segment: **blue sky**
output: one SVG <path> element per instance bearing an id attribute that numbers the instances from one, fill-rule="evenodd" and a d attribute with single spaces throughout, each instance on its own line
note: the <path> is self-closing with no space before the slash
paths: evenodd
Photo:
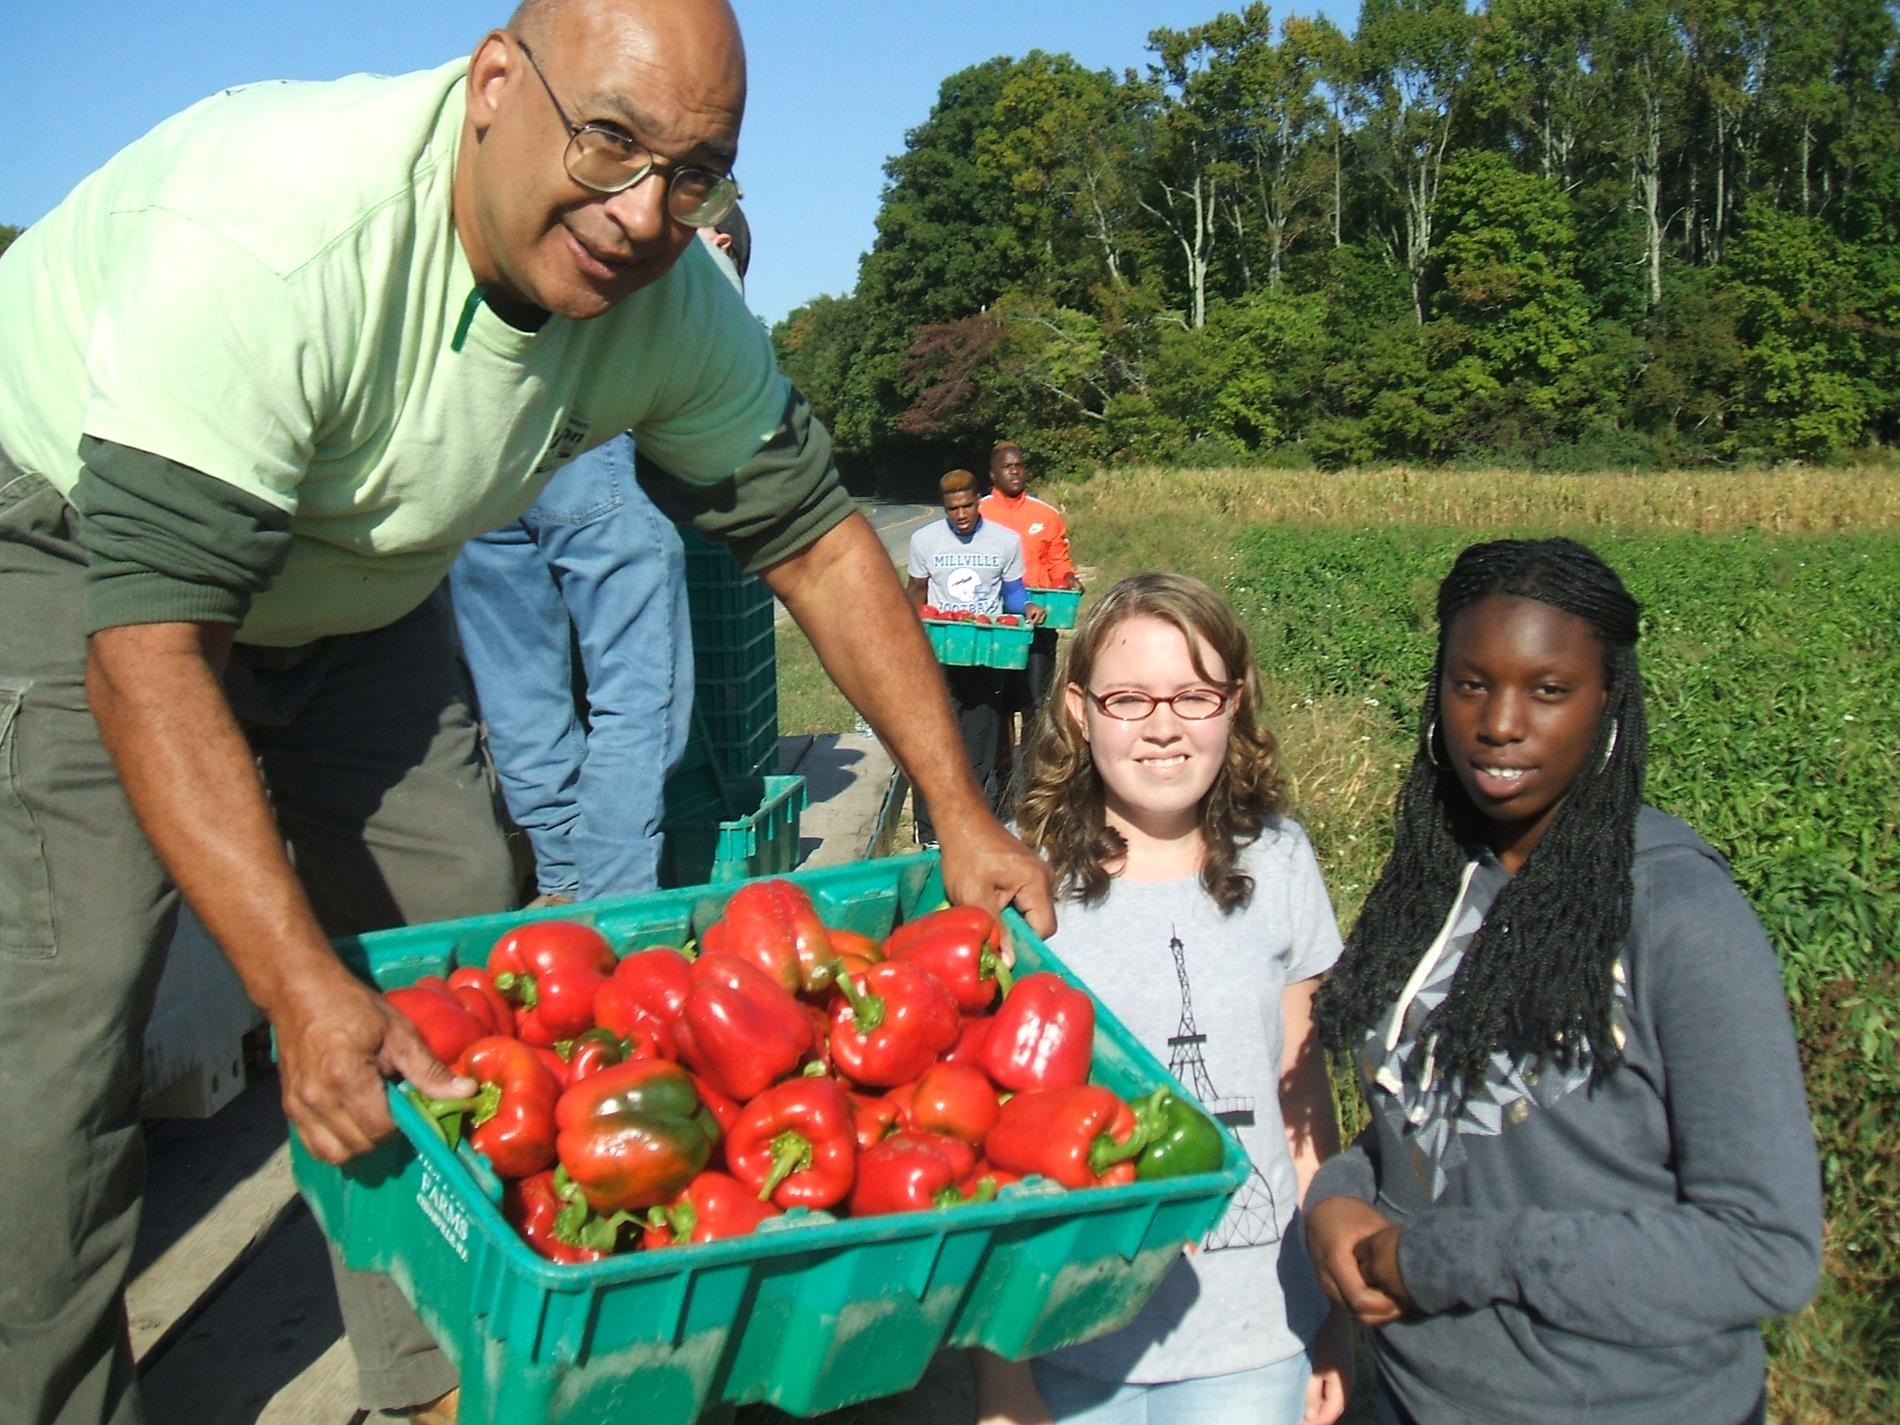
<path id="1" fill-rule="evenodd" d="M 754 309 L 771 321 L 813 296 L 850 290 L 860 257 L 872 241 L 885 159 L 902 150 L 904 133 L 925 119 L 944 76 L 993 56 L 1066 51 L 1091 67 L 1118 70 L 1145 62 L 1145 35 L 1155 27 L 1184 28 L 1241 5 L 1235 0 L 1104 0 L 1076 4 L 1004 0 L 733 0 L 748 44 L 750 94 L 738 169 L 756 244 L 747 292 Z M 485 29 L 504 20 L 508 0 L 334 0 L 260 4 L 255 0 L 107 0 L 104 4 L 11 0 L 0 8 L 0 53 L 7 55 L 7 81 L 1 88 L 0 222 L 26 224 L 38 218 L 87 172 L 164 117 L 220 87 L 265 78 L 327 78 L 356 71 L 397 72 L 432 65 L 469 51 Z M 1325 13 L 1350 28 L 1358 0 L 1309 0 L 1275 15 Z"/>

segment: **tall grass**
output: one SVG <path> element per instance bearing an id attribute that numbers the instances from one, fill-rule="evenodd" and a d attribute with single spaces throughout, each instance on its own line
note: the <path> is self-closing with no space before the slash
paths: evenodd
<path id="1" fill-rule="evenodd" d="M 1715 532 L 1751 527 L 1778 533 L 1900 529 L 1900 475 L 1888 468 L 1588 475 L 1530 473 L 1512 470 L 1423 470 L 1404 467 L 1339 473 L 1221 469 L 1190 470 L 1132 467 L 1053 484 L 1037 492 L 1064 508 L 1073 527 L 1128 520 L 1151 524 L 1178 518 L 1198 524 L 1202 514 L 1225 521 L 1357 526 L 1401 522 L 1481 530 L 1525 527 L 1658 529 Z"/>

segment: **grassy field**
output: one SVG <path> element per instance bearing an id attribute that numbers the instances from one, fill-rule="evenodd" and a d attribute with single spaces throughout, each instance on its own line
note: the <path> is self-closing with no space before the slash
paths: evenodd
<path id="1" fill-rule="evenodd" d="M 1065 509 L 1092 588 L 1142 568 L 1180 568 L 1220 586 L 1251 627 L 1304 821 L 1315 839 L 1342 924 L 1349 924 L 1388 847 L 1387 818 L 1432 655 L 1432 593 L 1456 551 L 1474 538 L 1566 532 L 1600 548 L 1645 605 L 1643 653 L 1652 725 L 1650 800 L 1686 818 L 1726 854 L 1779 950 L 1801 1043 L 1828 1191 L 1827 1277 L 1815 1305 L 1772 1331 L 1774 1418 L 1806 1425 L 1868 1425 L 1900 1418 L 1900 1045 L 1900 529 L 1900 478 L 1873 471 L 1579 477 L 1508 472 L 1322 474 L 1125 469 L 1038 490 Z M 788 731 L 848 727 L 851 717 L 794 631 L 780 636 L 782 721 Z"/>

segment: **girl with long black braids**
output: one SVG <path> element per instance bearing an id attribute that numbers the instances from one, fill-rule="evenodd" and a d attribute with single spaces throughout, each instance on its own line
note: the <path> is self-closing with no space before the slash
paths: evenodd
<path id="1" fill-rule="evenodd" d="M 1817 1281 L 1820 1220 L 1818 1174 L 1791 1027 L 1771 948 L 1719 856 L 1683 823 L 1641 803 L 1647 740 L 1636 650 L 1639 608 L 1615 573 L 1585 546 L 1555 538 L 1468 547 L 1438 590 L 1438 649 L 1412 766 L 1398 798 L 1394 847 L 1316 1009 L 1329 1044 L 1354 1056 L 1372 1121 L 1355 1145 L 1322 1168 L 1307 1195 L 1307 1242 L 1323 1287 L 1371 1328 L 1386 1423 L 1499 1422 L 1734 1425 L 1763 1419 L 1762 1318 L 1798 1309 Z"/>

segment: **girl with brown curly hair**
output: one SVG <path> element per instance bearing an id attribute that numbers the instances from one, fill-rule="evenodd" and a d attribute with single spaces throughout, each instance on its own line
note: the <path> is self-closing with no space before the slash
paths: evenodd
<path id="1" fill-rule="evenodd" d="M 1054 950 L 1200 1101 L 1238 1134 L 1253 1167 L 1224 1219 L 1170 1274 L 1131 1326 L 1020 1367 L 978 1354 L 978 1416 L 990 1422 L 1082 1422 L 1088 1425 L 1227 1425 L 1326 1425 L 1343 1410 L 1344 1317 L 1322 1332 L 1328 1313 L 1294 1223 L 1297 1202 L 1322 1159 L 1337 1147 L 1332 1099 L 1310 1012 L 1316 980 L 1340 952 L 1339 935 L 1311 847 L 1288 809 L 1275 739 L 1260 719 L 1261 694 L 1249 639 L 1230 609 L 1208 585 L 1184 576 L 1151 572 L 1119 582 L 1085 614 L 1023 772 L 1017 829 L 1051 862 L 1062 901 Z"/>

